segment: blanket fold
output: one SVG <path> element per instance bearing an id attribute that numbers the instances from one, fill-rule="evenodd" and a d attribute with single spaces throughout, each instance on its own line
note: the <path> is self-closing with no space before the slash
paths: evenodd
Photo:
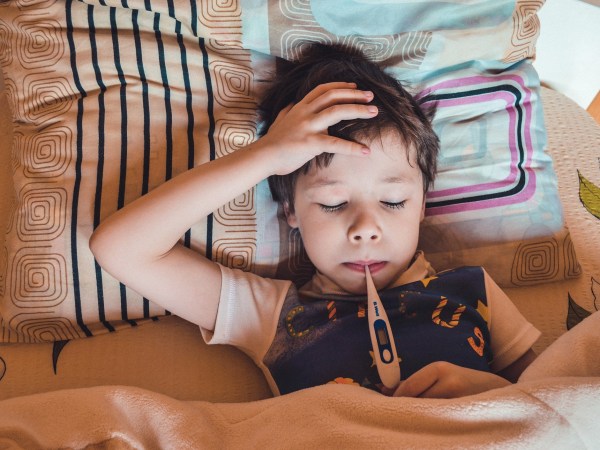
<path id="1" fill-rule="evenodd" d="M 5 400 L 0 411 L 0 443 L 10 448 L 81 448 L 100 445 L 112 448 L 221 448 L 401 448 L 540 448 L 599 448 L 600 429 L 597 425 L 597 413 L 600 402 L 600 378 L 570 378 L 566 377 L 525 382 L 473 396 L 449 400 L 433 400 L 387 397 L 355 386 L 325 385 L 266 400 L 234 404 L 180 401 L 160 394 L 134 387 L 108 386 L 52 392 Z"/>

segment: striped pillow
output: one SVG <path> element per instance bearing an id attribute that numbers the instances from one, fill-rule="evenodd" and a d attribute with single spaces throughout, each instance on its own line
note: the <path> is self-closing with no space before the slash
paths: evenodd
<path id="1" fill-rule="evenodd" d="M 136 8 L 144 5 L 130 1 L 130 8 L 111 8 L 72 0 L 64 2 L 15 2 L 0 7 L 0 43 L 7 95 L 14 111 L 15 189 L 18 203 L 10 221 L 2 267 L 7 273 L 2 287 L 1 342 L 31 342 L 63 340 L 95 335 L 161 316 L 167 312 L 133 292 L 102 271 L 89 251 L 88 240 L 94 228 L 109 214 L 177 174 L 206 161 L 226 154 L 255 140 L 256 118 L 249 53 L 235 41 L 216 41 L 196 36 L 199 23 L 190 21 L 198 12 L 194 3 L 176 9 L 186 22 L 176 19 L 173 4 L 151 11 Z M 254 270 L 256 263 L 257 195 L 255 189 L 234 200 L 185 234 L 183 242 L 220 262 L 246 270 Z"/>
<path id="2" fill-rule="evenodd" d="M 42 342 L 86 337 L 136 325 L 168 313 L 122 285 L 100 269 L 89 250 L 88 239 L 95 227 L 114 211 L 177 174 L 245 146 L 257 137 L 256 98 L 276 56 L 291 58 L 306 41 L 341 42 L 362 47 L 374 58 L 388 63 L 390 72 L 409 82 L 424 97 L 440 104 L 435 126 L 444 143 L 440 178 L 429 200 L 429 215 L 424 226 L 425 248 L 439 266 L 451 264 L 482 264 L 505 285 L 522 285 L 577 275 L 577 266 L 562 220 L 551 163 L 543 151 L 545 137 L 537 94 L 539 83 L 529 61 L 537 33 L 535 12 L 542 2 L 523 1 L 509 7 L 494 0 L 480 0 L 483 13 L 478 17 L 457 2 L 447 2 L 458 22 L 447 24 L 447 14 L 420 15 L 423 1 L 381 5 L 385 8 L 406 8 L 400 16 L 397 10 L 362 10 L 359 2 L 347 2 L 349 16 L 329 10 L 334 2 L 230 1 L 181 2 L 149 0 L 18 0 L 0 3 L 0 61 L 4 71 L 6 91 L 14 113 L 14 185 L 18 201 L 11 216 L 5 249 L 0 255 L 0 342 Z M 268 276 L 290 276 L 299 281 L 311 274 L 297 235 L 281 223 L 265 183 L 261 183 L 189 230 L 182 238 L 185 244 L 226 265 Z M 345 35 L 345 30 L 357 29 L 362 35 Z M 403 16 L 399 23 L 388 20 Z"/>

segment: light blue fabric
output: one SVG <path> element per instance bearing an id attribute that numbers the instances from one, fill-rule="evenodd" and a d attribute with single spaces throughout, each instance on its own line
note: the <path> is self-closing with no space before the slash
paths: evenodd
<path id="1" fill-rule="evenodd" d="M 493 27 L 510 18 L 515 7 L 515 0 L 434 1 L 410 0 L 346 0 L 339 2 L 328 0 L 314 0 L 310 2 L 313 15 L 319 24 L 328 31 L 338 36 L 345 36 L 355 34 L 366 36 L 378 36 L 417 31 L 458 30 Z"/>

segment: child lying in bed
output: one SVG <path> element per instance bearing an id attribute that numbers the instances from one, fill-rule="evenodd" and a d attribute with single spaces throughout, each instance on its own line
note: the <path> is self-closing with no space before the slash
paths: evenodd
<path id="1" fill-rule="evenodd" d="M 176 314 L 199 325 L 207 343 L 230 344 L 242 349 L 261 367 L 276 395 L 330 382 L 358 384 L 394 396 L 459 397 L 514 383 L 535 356 L 530 348 L 540 333 L 527 321 L 481 267 L 468 267 L 436 274 L 417 247 L 420 223 L 425 213 L 425 195 L 435 178 L 438 141 L 427 115 L 399 83 L 358 51 L 336 47 L 312 46 L 298 62 L 282 67 L 265 95 L 261 106 L 265 133 L 259 140 L 233 153 L 197 167 L 173 179 L 114 214 L 99 226 L 90 240 L 90 247 L 103 268 L 128 286 Z M 290 226 L 299 229 L 307 254 L 317 270 L 312 280 L 298 291 L 290 281 L 269 279 L 222 266 L 177 243 L 182 235 L 198 221 L 267 177 L 275 200 L 281 203 Z M 396 388 L 384 388 L 377 372 L 367 319 L 365 265 L 369 269 L 389 317 L 403 380 Z"/>

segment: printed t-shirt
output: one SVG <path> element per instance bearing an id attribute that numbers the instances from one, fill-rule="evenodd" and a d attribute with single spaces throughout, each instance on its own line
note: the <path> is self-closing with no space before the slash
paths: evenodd
<path id="1" fill-rule="evenodd" d="M 381 384 L 374 361 L 366 309 L 366 296 L 327 294 L 320 292 L 318 284 L 310 283 L 299 291 L 288 281 L 265 279 L 253 274 L 222 267 L 222 286 L 221 297 L 214 331 L 202 330 L 206 342 L 234 345 L 248 354 L 263 371 L 274 393 L 283 394 L 326 383 L 354 384 L 380 391 Z M 539 333 L 523 316 L 481 267 L 465 267 L 434 274 L 422 254 L 418 253 L 412 265 L 394 286 L 379 292 L 391 325 L 403 380 L 433 361 L 446 361 L 468 368 L 496 372 L 506 367 L 523 355 L 539 337 Z"/>

